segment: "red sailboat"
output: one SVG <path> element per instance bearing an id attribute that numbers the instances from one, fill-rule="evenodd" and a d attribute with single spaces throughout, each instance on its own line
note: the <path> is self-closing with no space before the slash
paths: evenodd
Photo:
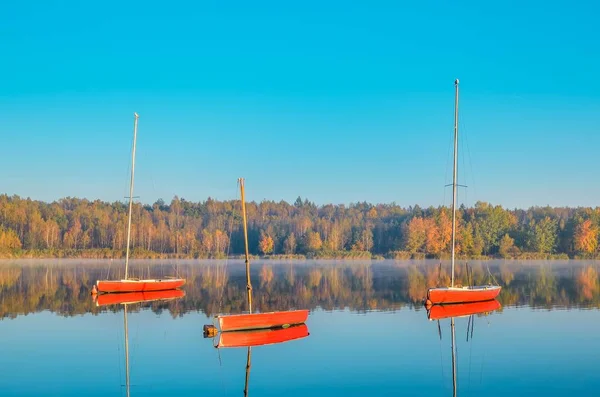
<path id="1" fill-rule="evenodd" d="M 451 287 L 438 287 L 428 289 L 427 296 L 425 301 L 426 305 L 447 304 L 484 301 L 495 299 L 501 291 L 501 287 L 496 285 L 456 287 L 454 283 L 455 249 L 456 221 L 457 181 L 457 163 L 458 141 L 458 109 L 459 79 L 455 80 L 455 107 L 454 130 L 454 155 L 453 178 L 453 200 L 452 209 L 453 213 L 452 220 L 452 254 L 451 261 L 452 265 L 451 282 Z"/>
<path id="2" fill-rule="evenodd" d="M 157 291 L 179 288 L 185 284 L 185 280 L 180 278 L 173 277 L 169 277 L 162 279 L 144 279 L 142 280 L 128 277 L 128 269 L 130 242 L 133 194 L 134 182 L 135 159 L 138 119 L 139 117 L 137 113 L 134 113 L 134 130 L 132 156 L 132 161 L 130 185 L 128 221 L 127 240 L 125 266 L 125 275 L 124 279 L 118 280 L 98 280 L 92 291 L 94 293 L 112 293 Z"/>
<path id="3" fill-rule="evenodd" d="M 245 246 L 245 258 L 247 285 L 248 314 L 226 315 L 217 316 L 219 327 L 221 332 L 257 329 L 263 329 L 283 327 L 287 327 L 292 325 L 303 324 L 307 319 L 309 312 L 308 310 L 303 310 L 283 311 L 263 313 L 252 313 L 252 287 L 250 277 L 250 269 L 247 230 L 246 210 L 245 201 L 244 178 L 238 180 L 240 185 L 242 209 Z"/>

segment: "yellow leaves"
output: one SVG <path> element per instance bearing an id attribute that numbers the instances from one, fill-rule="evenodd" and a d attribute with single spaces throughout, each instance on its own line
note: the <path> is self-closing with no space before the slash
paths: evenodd
<path id="1" fill-rule="evenodd" d="M 424 223 L 424 219 L 420 217 L 415 217 L 410 220 L 407 227 L 406 246 L 407 250 L 413 253 L 421 251 L 427 239 L 427 236 Z"/>
<path id="2" fill-rule="evenodd" d="M 438 255 L 441 253 L 450 249 L 451 245 L 452 226 L 451 221 L 443 211 L 438 220 L 431 218 L 426 218 L 416 217 L 412 218 L 407 227 L 406 248 L 411 252 L 424 252 Z"/>
<path id="3" fill-rule="evenodd" d="M 21 242 L 18 236 L 14 230 L 8 229 L 0 228 L 0 249 L 21 249 Z"/>
<path id="4" fill-rule="evenodd" d="M 272 237 L 270 235 L 266 234 L 262 234 L 259 243 L 259 251 L 263 253 L 265 255 L 267 255 L 273 252 L 274 245 L 274 241 Z"/>
<path id="5" fill-rule="evenodd" d="M 316 251 L 322 248 L 322 242 L 320 234 L 317 232 L 309 231 L 306 235 L 306 249 L 309 251 Z"/>
<path id="6" fill-rule="evenodd" d="M 372 219 L 373 219 L 377 218 L 378 214 L 376 209 L 373 206 L 367 213 L 367 218 Z"/>
<path id="7" fill-rule="evenodd" d="M 577 225 L 575 229 L 574 239 L 575 247 L 576 251 L 583 253 L 591 254 L 596 251 L 598 244 L 598 231 L 596 227 L 592 224 L 591 220 L 588 219 Z"/>

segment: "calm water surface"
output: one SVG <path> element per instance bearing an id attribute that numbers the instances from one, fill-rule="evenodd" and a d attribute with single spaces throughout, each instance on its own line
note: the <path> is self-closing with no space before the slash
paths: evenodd
<path id="1" fill-rule="evenodd" d="M 195 395 L 243 396 L 246 378 L 247 348 L 215 349 L 216 340 L 203 337 L 202 329 L 217 313 L 239 313 L 245 310 L 243 265 L 240 261 L 134 262 L 134 276 L 180 275 L 186 277 L 185 296 L 174 300 L 127 304 L 130 389 L 126 382 L 124 304 L 97 306 L 88 293 L 97 278 L 120 277 L 122 262 L 51 261 L 0 262 L 0 335 L 2 339 L 0 396 L 127 396 L 190 396 Z M 278 344 L 252 347 L 247 395 L 258 396 L 342 395 L 347 396 L 453 396 L 451 319 L 428 320 L 428 313 L 419 302 L 428 285 L 444 281 L 436 262 L 333 262 L 257 262 L 252 263 L 255 304 L 260 311 L 310 308 L 307 337 Z M 493 278 L 503 286 L 499 311 L 454 318 L 457 396 L 499 396 L 562 395 L 598 396 L 600 377 L 596 367 L 600 359 L 598 262 L 471 262 L 476 283 Z M 467 283 L 466 272 L 457 269 L 459 282 Z"/>

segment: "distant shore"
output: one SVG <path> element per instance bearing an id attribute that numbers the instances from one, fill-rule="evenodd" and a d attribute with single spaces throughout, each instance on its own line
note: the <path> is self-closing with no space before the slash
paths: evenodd
<path id="1" fill-rule="evenodd" d="M 434 256 L 426 255 L 422 253 L 413 253 L 402 251 L 391 252 L 384 255 L 376 254 L 366 251 L 318 251 L 305 254 L 250 256 L 252 260 L 348 260 L 428 260 L 450 260 L 450 255 Z M 0 259 L 125 259 L 125 252 L 121 250 L 101 249 L 87 249 L 83 250 L 22 250 L 0 251 Z M 457 256 L 457 260 L 496 260 L 500 259 L 515 260 L 593 260 L 600 259 L 600 256 L 586 257 L 570 257 L 565 254 L 553 254 L 524 252 L 514 257 L 502 257 L 497 255 Z M 188 260 L 217 259 L 244 259 L 244 255 L 203 255 L 199 253 L 192 255 L 185 254 L 163 253 L 148 251 L 132 250 L 130 259 L 154 260 L 159 259 L 184 259 Z"/>

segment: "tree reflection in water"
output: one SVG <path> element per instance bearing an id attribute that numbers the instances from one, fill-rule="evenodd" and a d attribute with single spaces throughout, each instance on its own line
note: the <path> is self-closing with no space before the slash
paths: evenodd
<path id="1" fill-rule="evenodd" d="M 396 310 L 406 306 L 421 310 L 421 301 L 428 287 L 446 284 L 448 275 L 448 266 L 440 266 L 434 261 L 383 261 L 363 262 L 301 261 L 289 262 L 262 261 L 253 266 L 252 273 L 257 311 L 285 310 L 298 307 L 330 310 L 347 308 L 358 313 L 373 310 Z M 19 315 L 42 311 L 50 311 L 64 316 L 122 310 L 120 306 L 95 307 L 90 296 L 91 287 L 98 278 L 121 277 L 122 267 L 118 263 L 69 261 L 63 263 L 36 261 L 26 264 L 0 263 L 0 313 L 3 318 L 13 318 Z M 468 280 L 464 264 L 456 268 L 457 284 L 484 283 L 492 278 L 503 287 L 499 300 L 503 306 L 531 306 L 551 309 L 557 307 L 600 307 L 600 287 L 597 262 L 529 262 L 473 261 L 469 266 L 472 280 Z M 184 298 L 173 301 L 150 303 L 151 309 L 157 313 L 167 310 L 174 317 L 191 311 L 202 312 L 209 316 L 219 313 L 232 313 L 245 311 L 245 280 L 243 263 L 239 261 L 221 261 L 191 262 L 181 261 L 177 265 L 142 262 L 132 264 L 133 277 L 143 277 L 148 273 L 158 276 L 177 274 L 187 279 Z"/>

